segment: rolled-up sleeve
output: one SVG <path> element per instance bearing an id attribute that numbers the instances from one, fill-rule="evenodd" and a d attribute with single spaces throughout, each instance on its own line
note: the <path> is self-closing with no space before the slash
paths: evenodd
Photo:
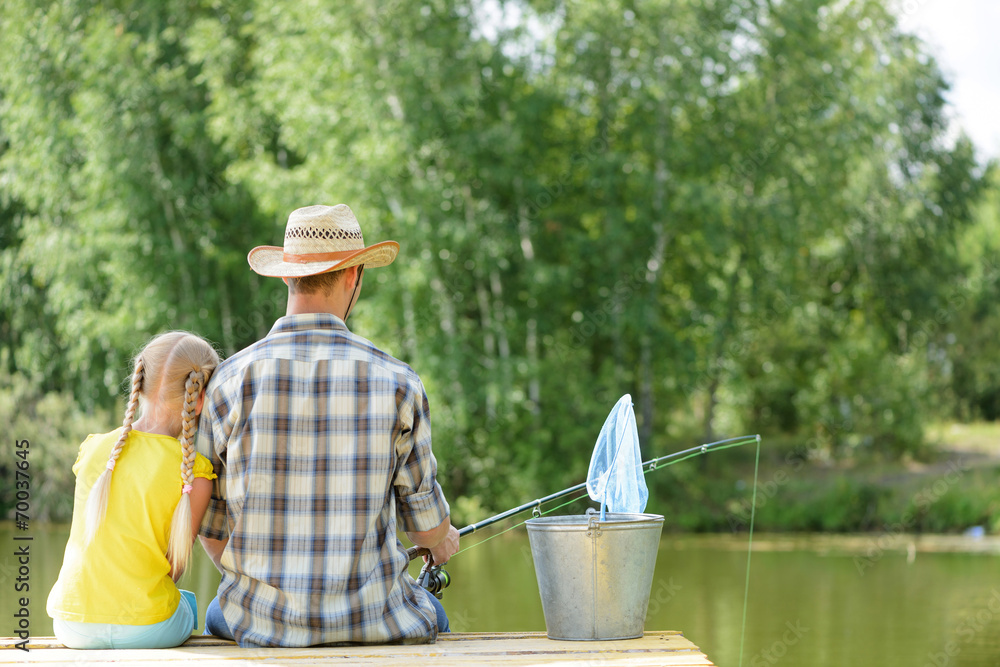
<path id="1" fill-rule="evenodd" d="M 449 515 L 450 509 L 441 488 L 436 479 L 437 465 L 431 447 L 431 432 L 428 400 L 422 384 L 418 378 L 400 405 L 398 417 L 402 424 L 396 444 L 396 451 L 400 461 L 394 482 L 398 517 L 401 526 L 406 532 L 431 530 L 441 524 Z"/>

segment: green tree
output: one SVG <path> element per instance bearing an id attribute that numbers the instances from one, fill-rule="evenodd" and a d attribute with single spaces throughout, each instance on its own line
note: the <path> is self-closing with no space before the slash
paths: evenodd
<path id="1" fill-rule="evenodd" d="M 970 283 L 986 273 L 975 239 L 989 237 L 992 219 L 977 206 L 985 178 L 967 141 L 946 142 L 942 76 L 918 39 L 902 33 L 883 2 L 596 2 L 500 3 L 510 21 L 486 26 L 481 3 L 459 0 L 404 3 L 239 0 L 120 4 L 12 0 L 0 7 L 0 22 L 27 28 L 0 33 L 0 340 L 8 374 L 30 384 L 18 396 L 72 395 L 86 413 L 113 406 L 131 351 L 157 330 L 185 327 L 207 336 L 228 354 L 261 337 L 284 310 L 284 286 L 249 272 L 244 255 L 255 244 L 280 244 L 287 212 L 306 204 L 347 202 L 354 208 L 370 240 L 394 238 L 403 246 L 395 266 L 370 274 L 351 326 L 418 370 L 430 393 L 442 478 L 461 521 L 580 480 L 603 419 L 622 393 L 634 395 L 645 454 L 659 453 L 679 441 L 752 430 L 832 433 L 831 454 L 901 454 L 919 448 L 925 409 L 945 393 L 962 414 L 993 414 L 986 338 L 956 333 L 958 326 L 983 329 L 995 319 L 994 279 Z"/>

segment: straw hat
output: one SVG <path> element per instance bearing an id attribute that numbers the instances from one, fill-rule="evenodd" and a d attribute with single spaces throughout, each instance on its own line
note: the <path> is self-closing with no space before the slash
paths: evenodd
<path id="1" fill-rule="evenodd" d="M 339 204 L 335 206 L 316 205 L 297 209 L 290 213 L 286 227 L 283 247 L 259 246 L 250 251 L 247 258 L 251 268 L 258 274 L 271 277 L 302 277 L 324 273 L 363 264 L 367 268 L 383 267 L 393 262 L 399 250 L 399 244 L 394 241 L 385 241 L 365 247 L 359 223 L 348 205 Z"/>

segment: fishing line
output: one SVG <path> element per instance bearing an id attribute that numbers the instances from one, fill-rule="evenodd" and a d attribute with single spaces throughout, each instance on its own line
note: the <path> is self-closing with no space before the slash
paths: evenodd
<path id="1" fill-rule="evenodd" d="M 745 636 L 746 618 L 750 577 L 750 571 L 752 548 L 752 542 L 755 516 L 759 461 L 760 447 L 760 437 L 758 434 L 756 450 L 754 474 L 754 481 L 751 506 L 751 514 L 749 528 L 747 559 L 744 598 L 742 619 L 739 667 L 742 667 Z"/>

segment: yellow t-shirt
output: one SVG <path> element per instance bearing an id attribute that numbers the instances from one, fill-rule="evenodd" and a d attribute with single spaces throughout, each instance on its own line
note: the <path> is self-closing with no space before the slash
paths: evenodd
<path id="1" fill-rule="evenodd" d="M 170 575 L 170 567 L 166 554 L 171 518 L 181 494 L 180 468 L 182 456 L 179 440 L 169 436 L 130 431 L 112 474 L 106 518 L 90 545 L 84 545 L 86 502 L 93 484 L 106 466 L 111 451 L 122 430 L 118 429 L 112 433 L 89 436 L 83 443 L 73 469 L 76 479 L 73 519 L 60 574 L 48 598 L 47 611 L 51 617 L 68 621 L 130 625 L 148 625 L 168 619 L 176 610 L 181 596 Z M 194 464 L 194 477 L 214 479 L 212 464 L 199 453 Z"/>

